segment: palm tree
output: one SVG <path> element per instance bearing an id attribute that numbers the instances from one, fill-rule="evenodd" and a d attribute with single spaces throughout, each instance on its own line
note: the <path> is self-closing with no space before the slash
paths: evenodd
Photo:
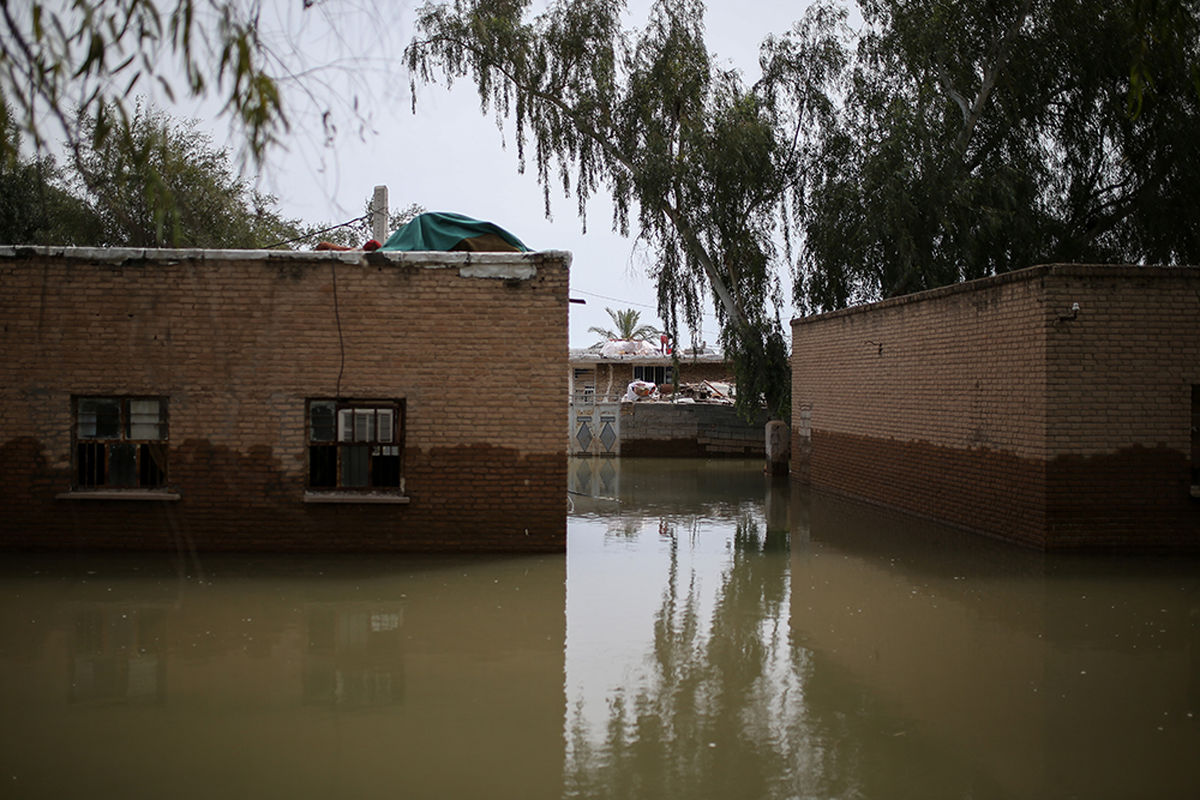
<path id="1" fill-rule="evenodd" d="M 607 340 L 644 340 L 656 337 L 662 333 L 652 325 L 639 325 L 640 317 L 640 312 L 632 309 L 628 309 L 615 311 L 610 308 L 605 308 L 614 324 L 615 330 L 592 326 L 588 331 L 595 333 Z"/>

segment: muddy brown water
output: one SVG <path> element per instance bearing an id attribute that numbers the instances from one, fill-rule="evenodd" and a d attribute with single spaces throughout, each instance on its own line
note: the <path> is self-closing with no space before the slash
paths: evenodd
<path id="1" fill-rule="evenodd" d="M 1166 557 L 1044 556 L 814 493 L 765 477 L 755 461 L 572 460 L 567 556 L 457 557 L 2 556 L 0 570 L 0 797 L 578 798 L 1107 798 L 1200 796 L 1200 560 Z"/>

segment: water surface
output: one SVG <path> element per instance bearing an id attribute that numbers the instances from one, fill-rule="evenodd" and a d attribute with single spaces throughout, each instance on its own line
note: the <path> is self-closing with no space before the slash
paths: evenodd
<path id="1" fill-rule="evenodd" d="M 0 797 L 213 797 L 598 798 L 1195 797 L 1200 791 L 1200 561 L 1177 558 L 1047 557 L 799 489 L 766 477 L 754 461 L 572 460 L 568 552 L 565 556 L 461 558 L 420 557 L 4 556 L 0 573 Z"/>

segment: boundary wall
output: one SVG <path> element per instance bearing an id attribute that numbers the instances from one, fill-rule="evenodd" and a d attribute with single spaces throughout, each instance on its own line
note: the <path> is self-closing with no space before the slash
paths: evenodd
<path id="1" fill-rule="evenodd" d="M 1046 265 L 793 321 L 792 474 L 801 482 L 1039 548 L 1200 548 L 1200 432 L 1200 268 Z"/>

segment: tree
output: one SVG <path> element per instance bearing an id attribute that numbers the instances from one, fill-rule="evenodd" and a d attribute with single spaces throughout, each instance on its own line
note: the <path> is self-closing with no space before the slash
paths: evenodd
<path id="1" fill-rule="evenodd" d="M 283 219 L 275 208 L 275 198 L 257 191 L 233 170 L 228 150 L 217 148 L 210 137 L 198 129 L 196 121 L 178 121 L 161 111 L 139 103 L 127 128 L 101 140 L 88 136 L 75 159 L 75 187 L 99 217 L 101 230 L 98 240 L 89 243 L 110 246 L 165 247 L 260 248 L 299 235 L 299 221 Z"/>
<path id="2" fill-rule="evenodd" d="M 1132 0 L 1097 5 L 1076 0 L 1010 0 L 998 3 L 911 4 L 895 0 L 872 0 L 862 5 L 866 25 L 848 81 L 844 107 L 825 129 L 809 168 L 802 212 L 804 245 L 795 297 L 802 309 L 829 309 L 1042 263 L 1063 261 L 1196 263 L 1200 258 L 1200 81 L 1194 43 L 1200 39 L 1200 6 L 1193 0 L 1160 3 Z"/>
<path id="3" fill-rule="evenodd" d="M 605 308 L 613 322 L 615 329 L 608 329 L 595 326 L 589 328 L 589 332 L 595 333 L 606 340 L 624 340 L 629 341 L 649 339 L 660 335 L 661 331 L 651 325 L 640 324 L 640 312 L 632 309 L 616 310 Z"/>
<path id="4" fill-rule="evenodd" d="M 541 15 L 525 19 L 526 3 L 506 0 L 463 0 L 453 6 L 426 6 L 417 17 L 417 34 L 405 52 L 415 82 L 471 77 L 483 103 L 515 121 L 518 164 L 523 170 L 529 139 L 537 176 L 545 191 L 547 214 L 552 183 L 575 195 L 581 219 L 587 199 L 602 186 L 613 196 L 613 228 L 626 235 L 635 219 L 638 236 L 652 245 L 659 312 L 669 334 L 678 339 L 680 318 L 693 331 L 699 328 L 702 291 L 711 290 L 722 329 L 722 344 L 734 360 L 743 410 L 765 400 L 772 413 L 786 414 L 790 387 L 786 347 L 779 315 L 782 296 L 777 271 L 786 255 L 776 242 L 787 223 L 809 130 L 832 110 L 824 88 L 843 53 L 828 42 L 838 14 L 818 7 L 797 35 L 769 41 L 762 52 L 763 79 L 747 88 L 737 73 L 715 68 L 703 40 L 703 7 L 697 0 L 655 3 L 645 28 L 635 36 L 620 28 L 621 0 L 559 0 Z"/>
<path id="5" fill-rule="evenodd" d="M 179 87 L 183 96 L 197 99 L 214 93 L 224 101 L 223 113 L 230 115 L 245 135 L 248 148 L 256 160 L 288 128 L 279 86 L 285 67 L 272 61 L 272 53 L 259 34 L 259 10 L 256 3 L 239 0 L 33 0 L 27 3 L 0 2 L 0 106 L 6 109 L 0 124 L 16 123 L 41 150 L 48 140 L 46 125 L 58 128 L 72 151 L 84 145 L 85 135 L 99 145 L 109 132 L 125 127 L 130 117 L 125 99 L 154 85 L 173 100 Z"/>
<path id="6" fill-rule="evenodd" d="M 59 245 L 82 245 L 94 243 L 100 236 L 100 221 L 88 204 L 76 196 L 67 188 L 64 173 L 51 155 L 38 155 L 27 159 L 21 157 L 15 142 L 20 136 L 11 121 L 0 133 L 6 142 L 0 151 L 9 155 L 0 155 L 0 243 L 8 244 Z"/>

